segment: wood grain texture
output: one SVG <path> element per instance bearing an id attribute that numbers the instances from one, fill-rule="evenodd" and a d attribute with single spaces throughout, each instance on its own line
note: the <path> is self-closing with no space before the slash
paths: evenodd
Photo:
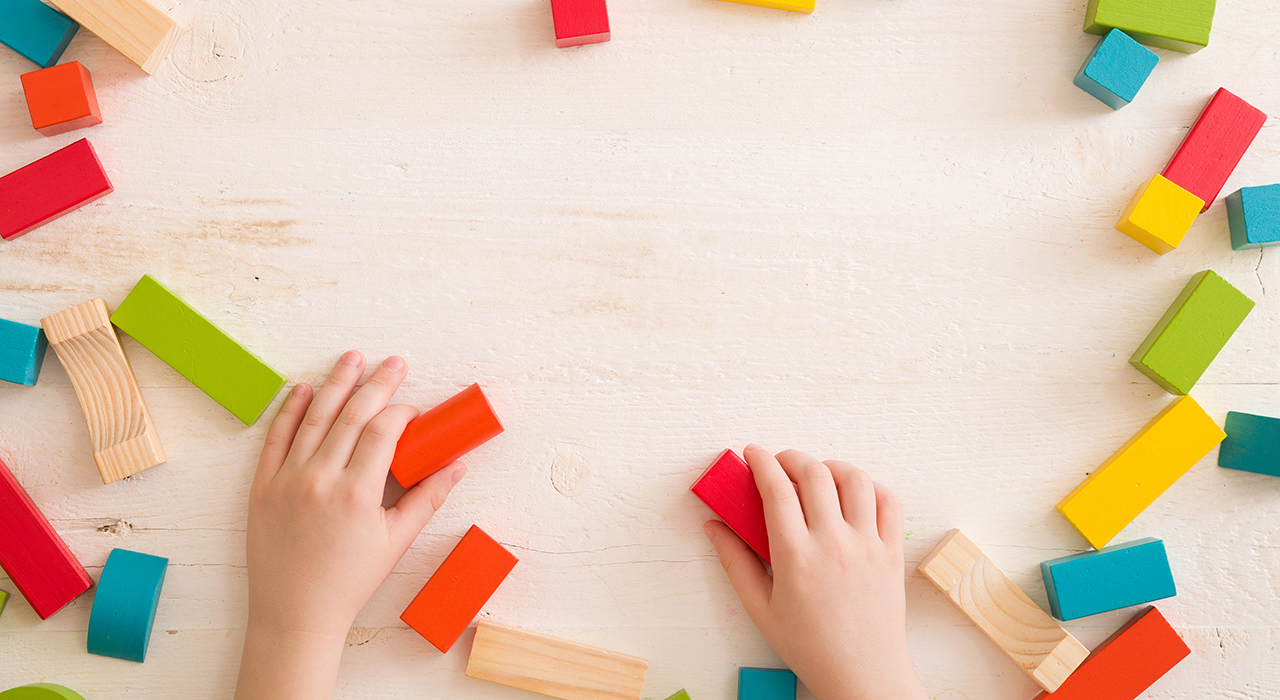
<path id="1" fill-rule="evenodd" d="M 146 0 L 51 0 L 50 4 L 74 20 L 135 63 L 149 74 L 154 73 L 170 52 L 179 36 L 181 30 L 174 21 Z"/>
<path id="2" fill-rule="evenodd" d="M 648 664 L 646 660 L 492 622 L 483 620 L 479 623 L 466 671 L 466 676 L 526 690 L 565 700 L 640 700 Z"/>

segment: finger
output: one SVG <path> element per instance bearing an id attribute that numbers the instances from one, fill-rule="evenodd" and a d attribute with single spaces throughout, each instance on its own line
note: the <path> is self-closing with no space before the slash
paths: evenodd
<path id="1" fill-rule="evenodd" d="M 465 476 L 467 470 L 466 465 L 460 462 L 456 462 L 450 466 L 438 471 L 416 485 L 402 496 L 396 506 L 388 510 L 388 517 L 393 539 L 406 550 L 434 515 L 444 504 L 453 487 Z"/>
<path id="2" fill-rule="evenodd" d="M 838 494 L 832 473 L 828 466 L 810 455 L 796 450 L 787 450 L 778 454 L 776 459 L 791 481 L 796 484 L 806 523 L 810 529 L 832 529 L 841 524 L 841 508 Z"/>
<path id="3" fill-rule="evenodd" d="M 767 572 L 764 564 L 759 558 L 730 528 L 720 521 L 708 521 L 704 526 L 704 531 L 716 550 L 721 564 L 748 614 L 754 620 L 760 620 L 767 609 L 771 594 L 773 579 Z"/>
<path id="4" fill-rule="evenodd" d="M 328 379 L 314 397 L 293 442 L 290 455 L 299 464 L 309 460 L 320 447 L 339 413 L 350 397 L 363 373 L 365 358 L 357 351 L 348 351 L 342 355 Z"/>
<path id="5" fill-rule="evenodd" d="M 778 549 L 775 545 L 794 546 L 807 535 L 803 512 L 794 486 L 774 456 L 758 445 L 748 445 L 743 456 L 750 466 L 754 480 L 762 498 L 767 530 L 770 542 L 771 558 Z"/>
<path id="6" fill-rule="evenodd" d="M 278 473 L 289 453 L 297 432 L 312 398 L 312 390 L 308 384 L 298 383 L 293 388 L 283 403 L 279 412 L 272 422 L 265 439 L 254 480 L 254 486 L 268 482 Z"/>
<path id="7" fill-rule="evenodd" d="M 359 388 L 348 400 L 336 419 L 316 454 L 317 458 L 325 464 L 347 466 L 368 424 L 386 408 L 407 374 L 407 366 L 402 358 L 392 356 L 383 362 L 364 385 Z"/>
<path id="8" fill-rule="evenodd" d="M 866 536 L 876 535 L 877 513 L 877 497 L 874 483 L 869 474 L 863 470 L 847 463 L 833 460 L 826 463 L 834 477 L 845 522 Z"/>
<path id="9" fill-rule="evenodd" d="M 347 465 L 347 471 L 350 477 L 371 486 L 381 495 L 398 442 L 407 424 L 420 414 L 416 408 L 405 405 L 392 405 L 385 408 L 366 425 Z"/>
<path id="10" fill-rule="evenodd" d="M 876 482 L 874 486 L 877 511 L 877 527 L 880 538 L 883 542 L 899 551 L 903 548 L 903 535 L 904 525 L 903 508 L 900 498 L 887 487 Z"/>

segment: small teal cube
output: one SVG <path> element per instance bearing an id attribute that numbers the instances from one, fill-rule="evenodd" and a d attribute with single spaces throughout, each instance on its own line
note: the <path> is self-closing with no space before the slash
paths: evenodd
<path id="1" fill-rule="evenodd" d="M 0 380 L 33 387 L 37 382 L 47 348 L 47 339 L 42 329 L 37 327 L 0 319 Z"/>
<path id="2" fill-rule="evenodd" d="M 1074 84 L 1113 109 L 1117 110 L 1132 102 L 1159 61 L 1157 55 L 1118 29 L 1113 29 L 1104 37 L 1085 62 L 1074 79 Z"/>
<path id="3" fill-rule="evenodd" d="M 1226 198 L 1232 248 L 1236 251 L 1259 248 L 1280 244 L 1280 184 L 1260 187 L 1245 187 Z"/>
<path id="4" fill-rule="evenodd" d="M 797 693 L 797 678 L 794 673 L 787 669 L 750 668 L 739 668 L 738 700 L 795 700 Z"/>
<path id="5" fill-rule="evenodd" d="M 1228 412 L 1224 427 L 1227 437 L 1221 444 L 1218 462 L 1219 467 L 1280 477 L 1280 419 L 1238 412 Z"/>

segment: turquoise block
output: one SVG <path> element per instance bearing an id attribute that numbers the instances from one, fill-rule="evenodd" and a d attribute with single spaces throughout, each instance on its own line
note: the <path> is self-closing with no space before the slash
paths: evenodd
<path id="1" fill-rule="evenodd" d="M 1106 547 L 1100 550 L 1046 561 L 1040 565 L 1053 616 L 1065 621 L 1175 596 L 1176 588 L 1162 540 L 1146 538 L 1140 540 Z"/>
<path id="2" fill-rule="evenodd" d="M 4 43 L 15 51 L 43 68 L 55 66 L 80 26 L 64 15 L 39 0 L 0 0 L 0 43 Z"/>
<path id="3" fill-rule="evenodd" d="M 1221 443 L 1218 462 L 1219 467 L 1280 477 L 1280 419 L 1237 412 L 1228 412 L 1224 429 L 1228 437 Z"/>
<path id="4" fill-rule="evenodd" d="M 1112 29 L 1100 42 L 1089 56 L 1075 77 L 1074 84 L 1112 108 L 1117 110 L 1133 101 L 1159 61 L 1158 56 L 1118 29 Z"/>
<path id="5" fill-rule="evenodd" d="M 115 548 L 109 556 L 96 590 L 89 624 L 87 649 L 88 653 L 142 663 L 145 660 L 157 608 L 169 559 Z"/>
<path id="6" fill-rule="evenodd" d="M 1226 198 L 1232 248 L 1236 251 L 1259 248 L 1280 244 L 1280 184 L 1260 187 L 1244 187 Z"/>
<path id="7" fill-rule="evenodd" d="M 745 668 L 739 668 L 738 700 L 795 700 L 797 692 L 797 679 L 794 673 L 786 669 Z"/>
<path id="8" fill-rule="evenodd" d="M 34 386 L 38 380 L 48 343 L 43 329 L 14 322 L 0 319 L 0 380 L 28 386 Z"/>

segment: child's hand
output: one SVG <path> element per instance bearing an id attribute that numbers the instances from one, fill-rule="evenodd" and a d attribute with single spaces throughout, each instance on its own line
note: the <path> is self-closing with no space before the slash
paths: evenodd
<path id="1" fill-rule="evenodd" d="M 859 469 L 839 461 L 822 462 L 796 450 L 773 455 L 753 444 L 743 451 L 763 499 L 773 570 L 772 577 L 761 560 L 723 522 L 711 521 L 704 526 L 747 613 L 779 656 L 820 700 L 917 700 L 926 697 L 909 658 L 906 642 L 903 537 L 903 517 L 899 498 Z"/>

